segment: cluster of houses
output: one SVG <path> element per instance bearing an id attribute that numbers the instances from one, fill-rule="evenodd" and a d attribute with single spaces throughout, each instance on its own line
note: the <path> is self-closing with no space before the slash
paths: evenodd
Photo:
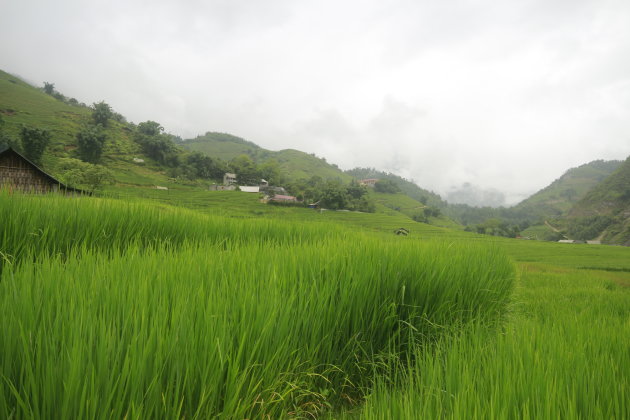
<path id="1" fill-rule="evenodd" d="M 297 202 L 296 197 L 287 194 L 287 191 L 282 187 L 268 185 L 270 184 L 265 179 L 261 179 L 258 185 L 238 185 L 236 173 L 225 173 L 223 179 L 223 185 L 213 184 L 208 188 L 212 191 L 232 191 L 237 189 L 242 192 L 249 193 L 262 193 L 266 196 L 262 200 L 265 202 L 271 201 L 276 202 Z"/>

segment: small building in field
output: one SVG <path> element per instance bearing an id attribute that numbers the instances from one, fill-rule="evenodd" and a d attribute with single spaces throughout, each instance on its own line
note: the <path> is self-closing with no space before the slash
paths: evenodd
<path id="1" fill-rule="evenodd" d="M 212 184 L 209 186 L 209 190 L 212 191 L 233 191 L 237 188 L 236 187 L 235 185 L 222 185 Z"/>
<path id="2" fill-rule="evenodd" d="M 587 242 L 583 240 L 575 240 L 569 239 L 565 239 L 563 240 L 559 240 L 558 243 L 578 244 L 584 244 Z"/>
<path id="3" fill-rule="evenodd" d="M 239 190 L 242 192 L 253 193 L 259 193 L 260 191 L 260 187 L 258 186 L 239 186 Z"/>
<path id="4" fill-rule="evenodd" d="M 72 194 L 90 194 L 84 191 L 67 186 L 61 182 L 45 172 L 36 165 L 21 154 L 10 147 L 4 147 L 0 146 L 0 188 L 4 187 L 7 188 L 26 192 L 39 193 L 45 193 L 59 191 Z"/>
<path id="5" fill-rule="evenodd" d="M 370 178 L 369 179 L 365 179 L 359 180 L 359 184 L 365 186 L 370 187 L 374 187 L 375 185 L 379 180 L 380 179 Z"/>
<path id="6" fill-rule="evenodd" d="M 293 203 L 297 202 L 297 198 L 293 196 L 277 194 L 270 198 L 269 197 L 269 201 L 282 202 L 293 202 Z"/>
<path id="7" fill-rule="evenodd" d="M 236 184 L 237 181 L 236 174 L 232 173 L 225 173 L 223 179 L 223 184 L 227 186 L 227 185 L 231 185 Z"/>

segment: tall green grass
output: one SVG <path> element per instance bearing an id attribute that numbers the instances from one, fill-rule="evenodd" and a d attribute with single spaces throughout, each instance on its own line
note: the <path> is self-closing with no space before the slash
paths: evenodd
<path id="1" fill-rule="evenodd" d="M 243 221 L 224 217 L 203 215 L 193 211 L 166 206 L 151 205 L 140 201 L 125 202 L 116 200 L 76 197 L 70 198 L 54 194 L 41 196 L 27 195 L 0 189 L 0 273 L 3 265 L 16 263 L 28 253 L 35 258 L 44 255 L 68 255 L 75 249 L 92 249 L 104 252 L 123 249 L 131 243 L 144 246 L 160 244 L 178 245 L 184 242 L 236 244 L 258 242 L 292 244 L 322 240 L 342 236 L 348 232 L 341 227 L 333 225 L 325 228 L 306 223 L 287 223 L 265 219 Z"/>
<path id="2" fill-rule="evenodd" d="M 630 292 L 616 282 L 613 275 L 595 272 L 561 269 L 552 266 L 526 265 L 509 323 L 501 331 L 475 327 L 456 337 L 443 337 L 431 352 L 417 348 L 415 363 L 399 366 L 397 373 L 401 378 L 397 387 L 392 387 L 388 378 L 380 378 L 361 413 L 350 417 L 368 419 L 404 418 L 415 419 L 627 419 L 630 415 Z"/>
<path id="3" fill-rule="evenodd" d="M 0 279 L 0 348 L 0 418 L 273 418 L 312 415 L 358 404 L 371 389 L 373 379 L 393 364 L 392 360 L 414 358 L 415 348 L 473 322 L 493 323 L 506 308 L 515 274 L 511 263 L 498 249 L 439 241 L 421 243 L 400 238 L 371 237 L 319 225 L 311 228 L 298 225 L 193 217 L 193 213 L 160 211 L 97 200 L 61 200 L 41 197 L 0 205 L 10 219 L 24 213 L 24 223 L 10 222 L 11 229 L 3 232 L 3 246 L 19 251 L 19 262 L 6 266 Z M 35 239 L 20 236 L 38 226 L 43 230 Z"/>

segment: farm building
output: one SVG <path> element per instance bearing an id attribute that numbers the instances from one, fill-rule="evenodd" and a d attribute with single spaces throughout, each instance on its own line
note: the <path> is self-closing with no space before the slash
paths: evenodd
<path id="1" fill-rule="evenodd" d="M 231 185 L 236 183 L 237 181 L 236 174 L 232 173 L 225 173 L 224 176 L 223 180 L 223 184 L 227 186 L 227 185 Z"/>
<path id="2" fill-rule="evenodd" d="M 359 180 L 359 184 L 365 186 L 372 187 L 380 180 L 378 179 L 371 178 L 369 179 L 365 179 Z"/>
<path id="3" fill-rule="evenodd" d="M 6 187 L 22 191 L 41 193 L 60 191 L 67 193 L 84 193 L 83 191 L 73 188 L 67 186 L 42 170 L 29 160 L 13 149 L 9 147 L 0 148 L 0 187 Z"/>
<path id="4" fill-rule="evenodd" d="M 584 244 L 587 242 L 583 240 L 578 240 L 566 239 L 564 240 L 559 240 L 558 243 L 578 244 Z"/>
<path id="5" fill-rule="evenodd" d="M 297 202 L 297 198 L 293 196 L 285 195 L 279 195 L 277 194 L 275 195 L 269 199 L 270 201 L 283 202 Z"/>
<path id="6" fill-rule="evenodd" d="M 258 186 L 239 186 L 240 191 L 243 192 L 253 193 L 257 193 L 260 191 L 260 187 Z"/>

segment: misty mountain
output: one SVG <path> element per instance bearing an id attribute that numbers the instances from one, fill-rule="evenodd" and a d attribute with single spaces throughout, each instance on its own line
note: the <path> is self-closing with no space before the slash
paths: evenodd
<path id="1" fill-rule="evenodd" d="M 477 207 L 466 204 L 459 204 L 450 200 L 447 213 L 450 217 L 465 225 L 481 224 L 488 219 L 500 219 L 510 223 L 522 225 L 543 224 L 545 220 L 559 218 L 567 214 L 570 209 L 593 188 L 609 176 L 621 165 L 621 161 L 609 161 L 597 160 L 568 170 L 560 177 L 547 186 L 516 205 L 511 207 L 494 207 L 488 204 L 493 201 L 491 196 L 484 198 L 483 191 L 471 186 L 460 189 L 464 196 L 470 200 L 478 200 L 483 206 Z M 500 195 L 495 199 L 500 201 Z M 484 203 L 483 199 L 490 200 Z"/>

